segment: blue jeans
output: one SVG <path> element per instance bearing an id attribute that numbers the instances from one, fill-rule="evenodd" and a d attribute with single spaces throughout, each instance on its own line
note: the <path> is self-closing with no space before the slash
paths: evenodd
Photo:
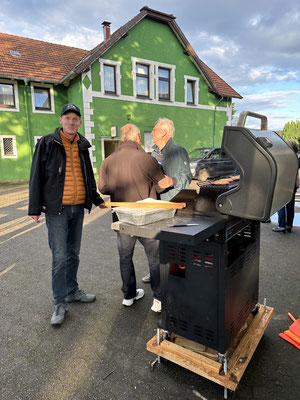
<path id="1" fill-rule="evenodd" d="M 52 254 L 52 287 L 54 302 L 55 305 L 60 304 L 66 304 L 65 298 L 70 294 L 74 293 L 78 290 L 77 275 L 79 260 L 79 256 L 81 241 L 84 212 L 84 205 L 67 205 L 63 207 L 60 215 L 56 215 L 46 214 L 46 222 L 48 229 L 48 238 L 49 244 Z"/>
<path id="2" fill-rule="evenodd" d="M 293 225 L 294 216 L 295 198 L 295 192 L 290 202 L 288 203 L 278 211 L 278 223 L 279 227 L 284 228 L 287 226 L 292 227 Z"/>
<path id="3" fill-rule="evenodd" d="M 117 243 L 120 260 L 120 269 L 122 281 L 123 282 L 122 289 L 125 299 L 130 299 L 136 297 L 136 278 L 133 260 L 132 261 L 136 239 L 142 244 L 145 250 L 148 260 L 150 272 L 150 282 L 154 297 L 159 300 L 161 299 L 160 284 L 160 269 L 159 246 L 159 241 L 155 239 L 150 239 L 122 234 L 118 232 L 117 235 Z"/>

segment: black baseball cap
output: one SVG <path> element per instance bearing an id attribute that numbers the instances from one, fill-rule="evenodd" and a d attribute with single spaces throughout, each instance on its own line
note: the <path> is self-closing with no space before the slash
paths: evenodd
<path id="1" fill-rule="evenodd" d="M 61 116 L 62 116 L 70 112 L 74 112 L 75 113 L 80 117 L 81 117 L 81 113 L 79 108 L 75 105 L 71 103 L 69 103 L 64 105 L 61 112 Z"/>

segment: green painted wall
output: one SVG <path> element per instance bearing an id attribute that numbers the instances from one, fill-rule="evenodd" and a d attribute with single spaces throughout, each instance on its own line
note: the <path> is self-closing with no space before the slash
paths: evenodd
<path id="1" fill-rule="evenodd" d="M 203 110 L 195 108 L 179 107 L 161 104 L 161 105 L 128 101 L 94 97 L 92 105 L 94 112 L 91 118 L 94 123 L 93 132 L 96 138 L 94 143 L 96 147 L 97 169 L 102 158 L 101 151 L 100 137 L 106 136 L 110 137 L 110 126 L 121 126 L 129 122 L 136 124 L 140 129 L 143 136 L 143 131 L 151 131 L 159 117 L 166 117 L 172 119 L 175 125 L 175 141 L 190 151 L 196 147 L 207 146 L 213 146 L 213 137 L 215 132 L 215 144 L 220 145 L 224 125 L 226 124 L 227 118 L 226 112 L 217 111 L 214 117 L 214 110 Z M 101 58 L 117 61 L 121 62 L 121 95 L 133 96 L 132 63 L 131 57 L 139 58 L 169 64 L 176 65 L 175 76 L 175 102 L 185 102 L 184 75 L 199 77 L 199 104 L 222 107 L 227 107 L 227 100 L 209 92 L 207 84 L 188 56 L 183 53 L 183 48 L 168 25 L 151 19 L 144 19 L 129 32 L 128 36 L 122 39 L 104 54 Z M 92 87 L 94 91 L 100 91 L 99 62 L 97 59 L 91 67 L 92 81 Z"/>
<path id="2" fill-rule="evenodd" d="M 17 154 L 17 158 L 4 158 L 0 157 L 0 181 L 19 180 L 29 179 L 32 157 L 34 150 L 34 136 L 41 136 L 50 133 L 59 125 L 58 118 L 60 114 L 62 106 L 67 102 L 67 89 L 62 86 L 53 86 L 54 94 L 55 114 L 41 113 L 34 113 L 32 110 L 32 105 L 30 83 L 25 85 L 24 81 L 18 81 L 19 112 L 4 111 L 0 111 L 0 135 L 16 135 Z"/>
<path id="3" fill-rule="evenodd" d="M 70 85 L 67 90 L 68 98 L 66 102 L 75 104 L 76 105 L 80 108 L 82 116 L 82 120 L 83 122 L 81 128 L 79 128 L 79 132 L 84 135 L 84 122 L 83 107 L 82 88 L 81 79 L 81 75 L 75 78 L 71 81 Z"/>
<path id="4" fill-rule="evenodd" d="M 151 131 L 155 123 L 159 117 L 166 117 L 172 119 L 175 125 L 175 141 L 189 151 L 197 147 L 214 145 L 213 137 L 215 132 L 216 139 L 215 144 L 220 146 L 223 129 L 227 119 L 226 112 L 207 110 L 169 105 L 163 103 L 155 104 L 121 100 L 117 97 L 113 99 L 94 97 L 90 107 L 95 111 L 91 118 L 94 123 L 92 133 L 96 135 L 93 143 L 97 160 L 94 165 L 98 170 L 102 158 L 100 137 L 110 137 L 110 127 L 115 126 L 121 126 L 129 122 L 138 125 L 142 134 L 146 131 Z M 129 31 L 129 34 L 118 42 L 101 57 L 121 62 L 121 96 L 133 96 L 132 64 L 131 57 L 141 58 L 152 61 L 176 65 L 175 76 L 175 102 L 184 102 L 184 75 L 199 77 L 199 104 L 223 107 L 227 107 L 227 100 L 209 92 L 207 84 L 187 55 L 183 54 L 183 48 L 167 24 L 146 18 Z M 83 98 L 81 76 L 77 76 L 70 83 L 68 87 L 61 85 L 54 85 L 55 114 L 39 113 L 33 113 L 32 106 L 30 84 L 25 85 L 24 81 L 18 81 L 20 112 L 0 111 L 0 135 L 16 135 L 17 147 L 17 158 L 7 159 L 0 158 L 0 181 L 28 179 L 34 147 L 34 136 L 40 136 L 50 133 L 59 125 L 58 120 L 62 106 L 69 101 L 75 104 L 82 110 L 82 119 L 84 120 Z M 96 60 L 91 67 L 92 90 L 97 92 L 101 89 L 99 60 Z M 79 131 L 84 134 L 84 125 Z"/>
<path id="5" fill-rule="evenodd" d="M 24 101 L 24 92 L 19 87 L 19 94 L 20 112 L 0 111 L 0 135 L 16 135 L 17 151 L 17 158 L 2 158 L 0 155 L 0 181 L 24 179 L 24 171 L 27 171 L 29 166 L 29 161 L 28 157 L 29 151 L 28 136 L 26 130 L 26 123 Z"/>

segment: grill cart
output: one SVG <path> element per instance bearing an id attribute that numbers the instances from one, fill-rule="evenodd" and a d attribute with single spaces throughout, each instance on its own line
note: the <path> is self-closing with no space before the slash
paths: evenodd
<path id="1" fill-rule="evenodd" d="M 224 397 L 227 398 L 227 388 L 235 390 L 271 318 L 273 308 L 258 304 L 259 276 L 260 223 L 268 218 L 290 200 L 293 192 L 298 166 L 298 161 L 293 151 L 280 136 L 274 132 L 267 130 L 265 117 L 250 112 L 245 115 L 258 116 L 262 122 L 262 130 L 249 129 L 242 126 L 224 126 L 222 149 L 235 162 L 240 175 L 238 180 L 229 181 L 226 185 L 211 182 L 201 183 L 198 194 L 196 190 L 183 190 L 171 201 L 187 203 L 187 209 L 178 212 L 174 218 L 140 226 L 119 222 L 118 227 L 120 232 L 137 236 L 160 239 L 162 310 L 162 324 L 155 337 L 147 343 L 147 349 L 152 352 L 176 363 L 224 386 Z"/>

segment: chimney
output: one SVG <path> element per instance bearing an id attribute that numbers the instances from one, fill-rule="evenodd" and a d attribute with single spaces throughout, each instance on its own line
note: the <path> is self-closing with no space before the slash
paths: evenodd
<path id="1" fill-rule="evenodd" d="M 110 26 L 111 22 L 103 21 L 102 26 L 103 24 L 103 31 L 104 41 L 108 40 L 110 37 Z"/>

